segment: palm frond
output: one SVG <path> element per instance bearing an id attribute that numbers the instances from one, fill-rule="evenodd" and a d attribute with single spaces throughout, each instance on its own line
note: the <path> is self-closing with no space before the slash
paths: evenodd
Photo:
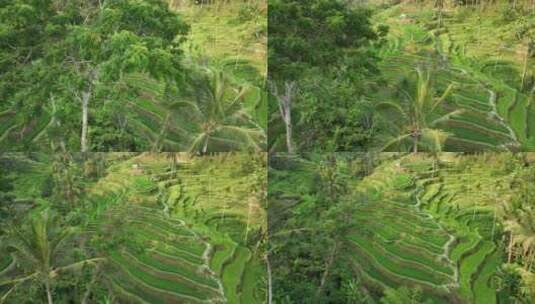
<path id="1" fill-rule="evenodd" d="M 250 128 L 235 126 L 228 125 L 226 126 L 220 126 L 219 131 L 232 134 L 231 136 L 242 138 L 244 141 L 241 143 L 246 147 L 251 147 L 258 151 L 262 150 L 260 143 L 263 142 L 263 138 L 265 138 L 265 133 L 260 130 Z"/>
<path id="2" fill-rule="evenodd" d="M 419 67 L 416 70 L 418 76 L 417 91 L 417 96 L 415 102 L 416 107 L 418 108 L 417 112 L 421 113 L 424 108 L 429 96 L 430 92 L 430 81 L 431 77 L 429 72 Z"/>
<path id="3" fill-rule="evenodd" d="M 35 272 L 27 276 L 23 277 L 16 278 L 3 281 L 0 281 L 0 286 L 4 286 L 14 284 L 18 284 L 34 278 L 38 276 L 40 274 L 37 272 Z"/>
<path id="4" fill-rule="evenodd" d="M 70 271 L 68 272 L 79 271 L 88 265 L 92 265 L 93 266 L 100 262 L 104 262 L 108 259 L 102 258 L 91 258 L 68 265 L 67 266 L 59 267 L 50 272 L 49 277 L 53 278 L 59 275 L 60 273 Z"/>
<path id="5" fill-rule="evenodd" d="M 408 116 L 406 112 L 399 104 L 392 102 L 381 102 L 376 105 L 376 109 L 380 110 L 381 109 L 385 109 L 390 108 L 395 110 L 401 114 L 406 120 L 408 120 Z"/>
<path id="6" fill-rule="evenodd" d="M 198 113 L 202 113 L 202 112 L 197 103 L 189 101 L 182 100 L 180 101 L 176 101 L 169 104 L 169 107 L 172 109 L 182 109 L 188 107 L 186 108 L 192 109 L 198 112 Z"/>
<path id="7" fill-rule="evenodd" d="M 466 111 L 463 109 L 459 109 L 448 113 L 434 120 L 430 123 L 429 124 L 430 127 L 433 127 L 440 123 L 446 122 L 450 120 L 453 116 L 457 116 L 462 114 Z"/>
<path id="8" fill-rule="evenodd" d="M 430 110 L 431 112 L 435 111 L 436 108 L 445 101 L 445 100 L 452 92 L 454 88 L 454 84 L 450 84 L 446 90 L 441 97 L 437 99 L 437 100 L 432 106 Z"/>
<path id="9" fill-rule="evenodd" d="M 396 143 L 399 143 L 406 139 L 411 137 L 411 134 L 405 134 L 396 137 L 389 141 L 384 145 L 382 147 L 380 150 L 380 151 L 384 151 L 390 147 L 392 145 Z"/>
<path id="10" fill-rule="evenodd" d="M 205 133 L 202 133 L 198 134 L 191 144 L 189 150 L 188 148 L 189 153 L 202 152 L 201 146 L 205 141 L 207 137 L 207 134 Z"/>

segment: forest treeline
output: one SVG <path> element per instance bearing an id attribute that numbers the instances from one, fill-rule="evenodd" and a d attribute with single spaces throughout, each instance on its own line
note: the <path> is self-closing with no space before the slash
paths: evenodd
<path id="1" fill-rule="evenodd" d="M 191 22 L 203 22 L 209 25 L 210 17 L 187 20 L 183 15 L 202 10 L 208 15 L 224 10 L 221 18 L 245 28 L 243 41 L 263 39 L 262 25 L 255 17 L 256 13 L 263 14 L 261 1 L 237 2 L 225 2 L 223 7 L 212 2 L 202 8 L 194 1 L 181 3 L 180 13 L 165 0 L 129 1 L 38 1 L 12 0 L 0 2 L 0 50 L 1 54 L 0 111 L 0 145 L 2 150 L 17 151 L 27 150 L 76 151 L 190 151 L 199 153 L 245 149 L 262 150 L 265 142 L 265 100 L 263 76 L 251 62 L 231 53 L 226 56 L 207 56 L 204 49 L 210 49 L 209 38 L 198 39 Z M 217 33 L 204 33 L 208 36 Z"/>

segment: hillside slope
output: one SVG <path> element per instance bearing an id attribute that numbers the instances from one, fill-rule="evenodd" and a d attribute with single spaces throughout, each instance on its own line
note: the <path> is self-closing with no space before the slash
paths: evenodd
<path id="1" fill-rule="evenodd" d="M 407 0 L 398 4 L 379 8 L 374 18 L 377 23 L 389 25 L 390 30 L 385 47 L 380 50 L 381 61 L 379 65 L 389 89 L 371 93 L 370 98 L 376 100 L 393 100 L 399 103 L 404 98 L 401 90 L 415 85 L 415 68 L 424 68 L 432 71 L 431 84 L 439 97 L 451 83 L 454 89 L 434 117 L 438 117 L 454 110 L 462 109 L 463 113 L 438 126 L 450 134 L 443 151 L 531 150 L 535 141 L 535 109 L 531 106 L 534 94 L 532 90 L 535 64 L 528 48 L 529 42 L 534 36 L 533 27 L 535 15 L 522 7 L 515 11 L 508 4 L 500 3 L 488 6 L 458 6 L 448 5 L 443 9 L 441 20 L 431 2 L 416 4 Z"/>
<path id="2" fill-rule="evenodd" d="M 263 255 L 261 245 L 266 223 L 262 198 L 262 176 L 256 176 L 265 160 L 248 154 L 222 154 L 200 158 L 190 158 L 188 154 L 172 153 L 146 153 L 137 155 L 107 155 L 108 166 L 106 175 L 95 181 L 87 180 L 81 195 L 83 211 L 80 215 L 81 221 L 75 221 L 84 251 L 105 259 L 99 268 L 98 280 L 92 284 L 101 292 L 121 303 L 263 303 L 265 297 Z M 6 254 L 0 260 L 0 283 L 17 276 L 21 270 L 10 255 Z M 15 193 L 24 188 L 24 183 L 32 180 L 39 190 L 42 186 L 38 173 L 29 168 L 12 175 L 15 179 Z M 48 200 L 40 200 L 41 190 L 25 192 L 33 200 L 32 213 L 51 206 Z M 34 165 L 36 171 L 47 168 L 46 156 Z M 9 288 L 0 287 L 0 295 L 16 299 L 17 294 L 8 295 Z M 61 221 L 68 221 L 71 217 L 64 217 Z M 67 257 L 59 256 L 60 262 Z"/>
<path id="3" fill-rule="evenodd" d="M 468 155 L 444 153 L 434 157 L 424 153 L 412 154 L 381 153 L 373 156 L 356 153 L 337 153 L 326 155 L 307 154 L 301 158 L 280 154 L 273 158 L 270 169 L 270 228 L 272 232 L 272 245 L 281 255 L 274 255 L 277 291 L 283 293 L 289 286 L 296 286 L 303 293 L 314 295 L 316 284 L 324 284 L 332 303 L 339 303 L 338 296 L 370 299 L 363 303 L 374 303 L 395 291 L 399 297 L 407 289 L 415 292 L 415 298 L 424 303 L 509 303 L 515 295 L 506 287 L 497 287 L 496 282 L 503 282 L 508 250 L 505 243 L 508 238 L 506 210 L 513 205 L 513 198 L 519 190 L 517 180 L 522 172 L 533 172 L 532 163 L 521 165 L 520 159 L 509 154 L 484 154 Z M 326 208 L 326 197 L 321 194 L 329 191 L 322 182 L 325 178 L 338 187 L 341 196 L 329 205 L 333 210 L 344 209 L 345 222 L 336 223 L 350 230 L 340 236 L 343 240 L 334 264 L 329 268 L 332 281 L 318 280 L 316 270 L 322 275 L 322 263 L 328 258 L 317 257 L 317 250 L 332 248 L 333 244 L 305 243 L 315 239 L 310 233 L 318 234 L 334 225 L 329 219 L 333 211 Z M 514 208 L 531 210 L 531 202 L 526 201 Z M 284 261 L 283 255 L 297 255 L 295 263 Z M 310 277 L 309 284 L 293 281 L 304 275 Z M 331 166 L 337 173 L 326 174 L 325 166 Z M 285 271 L 286 263 L 295 266 L 294 272 Z"/>

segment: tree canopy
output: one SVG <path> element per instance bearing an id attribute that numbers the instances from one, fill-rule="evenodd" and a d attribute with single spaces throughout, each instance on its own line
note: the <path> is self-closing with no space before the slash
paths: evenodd
<path id="1" fill-rule="evenodd" d="M 377 58 L 375 46 L 388 29 L 382 25 L 376 29 L 371 24 L 371 10 L 361 6 L 354 6 L 344 1 L 309 0 L 303 1 L 280 1 L 276 0 L 269 3 L 269 76 L 273 88 L 289 87 L 283 83 L 292 83 L 292 94 L 272 92 L 270 107 L 270 145 L 272 149 L 283 149 L 279 136 L 281 132 L 280 119 L 276 104 L 281 102 L 285 98 L 291 100 L 291 122 L 285 122 L 287 132 L 294 132 L 295 146 L 298 150 L 322 150 L 326 151 L 351 150 L 363 146 L 370 136 L 369 132 L 373 129 L 371 123 L 371 108 L 368 102 L 361 98 L 369 78 L 377 74 Z M 294 125 L 292 131 L 288 130 L 290 125 Z"/>
<path id="2" fill-rule="evenodd" d="M 1 106 L 3 111 L 15 111 L 22 127 L 21 138 L 24 132 L 36 127 L 33 118 L 45 115 L 51 116 L 47 131 L 56 147 L 87 150 L 92 146 L 101 149 L 102 139 L 96 139 L 91 143 L 92 124 L 99 125 L 94 131 L 98 134 L 103 126 L 108 134 L 122 134 L 121 118 L 127 114 L 117 110 L 136 95 L 136 90 L 124 81 L 124 76 L 137 71 L 165 83 L 175 83 L 181 80 L 183 68 L 181 62 L 183 56 L 182 43 L 189 27 L 176 12 L 170 10 L 166 1 L 156 0 L 133 1 L 127 0 L 103 1 L 34 1 L 10 0 L 0 2 L 0 72 L 3 76 L 0 82 L 0 97 L 7 102 Z M 136 143 L 131 139 L 125 145 L 134 150 Z"/>
<path id="3" fill-rule="evenodd" d="M 361 8 L 352 8 L 344 1 L 314 0 L 299 1 L 295 0 L 285 1 L 276 0 L 269 3 L 269 74 L 272 79 L 294 79 L 307 68 L 314 67 L 330 68 L 341 63 L 350 56 L 355 60 L 354 56 L 358 54 L 359 48 L 365 46 L 372 40 L 377 39 L 377 34 L 372 27 L 370 20 L 371 11 Z"/>

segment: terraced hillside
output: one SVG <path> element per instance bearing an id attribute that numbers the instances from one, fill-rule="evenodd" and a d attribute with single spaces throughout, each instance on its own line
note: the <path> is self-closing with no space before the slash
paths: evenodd
<path id="1" fill-rule="evenodd" d="M 362 213 L 360 222 L 367 227 L 368 234 L 350 237 L 358 246 L 357 254 L 354 258 L 355 264 L 371 284 L 386 287 L 396 287 L 401 285 L 421 287 L 429 297 L 434 298 L 436 302 L 448 302 L 461 300 L 470 303 L 497 303 L 496 289 L 491 284 L 491 279 L 503 261 L 503 257 L 493 240 L 498 232 L 497 228 L 493 228 L 493 214 L 489 208 L 489 200 L 484 189 L 472 192 L 469 187 L 476 185 L 486 185 L 492 187 L 484 178 L 477 171 L 465 172 L 445 169 L 437 172 L 433 170 L 432 162 L 428 160 L 413 160 L 409 159 L 380 169 L 363 181 L 362 186 L 371 191 L 383 194 L 381 201 L 359 208 Z M 470 183 L 465 176 L 471 176 L 475 179 Z M 501 193 L 495 195 L 504 198 Z"/>
<path id="2" fill-rule="evenodd" d="M 414 81 L 414 72 L 417 67 L 427 66 L 433 71 L 432 84 L 440 96 L 450 84 L 454 85 L 453 90 L 442 107 L 436 113 L 436 118 L 457 109 L 465 111 L 438 126 L 451 134 L 445 144 L 444 151 L 478 151 L 530 149 L 534 138 L 535 113 L 531 103 L 533 92 L 519 89 L 520 79 L 523 69 L 520 59 L 516 57 L 502 55 L 478 54 L 493 50 L 477 50 L 480 46 L 463 42 L 466 24 L 461 22 L 462 17 L 458 17 L 451 13 L 446 14 L 444 18 L 444 28 L 437 28 L 432 17 L 432 11 L 418 8 L 409 4 L 400 4 L 383 11 L 377 17 L 378 21 L 388 24 L 391 29 L 388 40 L 388 46 L 382 50 L 380 68 L 391 89 L 371 97 L 381 100 L 398 100 L 403 99 L 400 89 L 404 83 Z M 482 30 L 488 34 L 494 29 L 488 24 L 499 20 L 484 22 L 486 27 Z M 471 22 L 477 22 L 471 16 L 478 14 L 465 12 Z"/>
<path id="3" fill-rule="evenodd" d="M 464 70 L 460 70 L 454 66 L 440 68 L 436 72 L 435 85 L 438 90 L 444 92 L 450 84 L 455 84 L 455 89 L 443 108 L 436 112 L 436 119 L 456 109 L 463 109 L 463 113 L 439 126 L 451 134 L 446 143 L 445 150 L 450 151 L 506 150 L 513 149 L 526 140 L 525 123 L 529 121 L 525 113 L 517 117 L 509 119 L 503 117 L 508 117 L 507 103 L 515 98 L 519 98 L 518 103 L 526 105 L 527 97 L 520 93 L 516 95 L 515 91 L 505 90 L 497 92 L 497 88 L 488 88 Z M 398 83 L 403 80 L 407 73 L 413 73 L 412 69 L 420 64 L 432 64 L 426 55 L 418 55 L 400 54 L 393 56 L 387 56 L 380 66 L 385 70 L 384 76 L 393 83 Z M 511 126 L 508 121 L 515 122 L 515 127 Z M 500 100 L 496 97 L 500 95 Z"/>
<path id="4" fill-rule="evenodd" d="M 251 178 L 251 172 L 233 168 L 240 164 L 248 168 L 249 154 L 223 155 L 191 159 L 187 154 L 146 153 L 128 158 L 122 158 L 109 167 L 106 176 L 91 184 L 84 194 L 84 200 L 93 212 L 86 213 L 87 221 L 83 228 L 83 235 L 88 236 L 84 244 L 95 255 L 107 259 L 101 267 L 98 285 L 109 292 L 116 303 L 261 303 L 265 300 L 264 271 L 261 248 L 258 244 L 262 237 L 265 223 L 263 212 L 251 187 L 257 182 Z M 14 262 L 8 254 L 0 260 L 0 282 L 13 266 Z M 229 176 L 235 176 L 230 182 L 226 180 Z M 176 170 L 169 169 L 176 163 Z"/>
<path id="5" fill-rule="evenodd" d="M 299 238 L 300 242 L 314 241 L 305 234 L 313 229 L 315 221 L 326 221 L 319 230 L 332 229 L 328 218 L 332 211 L 320 211 L 317 219 L 309 222 L 305 218 L 316 218 L 310 208 L 324 208 L 324 196 L 315 191 L 328 192 L 318 181 L 325 177 L 321 168 L 335 156 L 338 184 L 346 183 L 347 190 L 342 186 L 339 191 L 348 191 L 339 200 L 351 207 L 341 207 L 347 215 L 345 222 L 338 223 L 350 231 L 342 234 L 344 242 L 337 256 L 336 266 L 330 268 L 333 282 L 317 281 L 330 287 L 349 276 L 352 286 L 360 286 L 360 296 L 378 300 L 395 291 L 402 295 L 404 288 L 417 291 L 415 297 L 423 302 L 436 303 L 510 303 L 511 297 L 507 290 L 501 287 L 506 256 L 503 208 L 512 202 L 515 174 L 504 166 L 514 166 L 510 155 L 500 154 L 476 155 L 460 155 L 453 153 L 443 153 L 435 158 L 423 153 L 406 155 L 382 153 L 373 160 L 378 165 L 368 174 L 361 173 L 367 161 L 363 154 L 338 153 L 332 158 L 310 155 L 302 159 L 288 157 L 274 160 L 270 185 L 272 210 L 270 226 L 273 231 L 272 241 L 274 250 L 289 250 L 286 255 L 297 253 L 296 261 L 290 264 L 298 274 L 295 278 L 314 269 L 324 269 L 315 262 L 315 243 L 299 246 L 291 238 Z M 304 288 L 300 282 L 282 282 L 275 274 L 276 286 L 294 286 Z M 336 290 L 346 297 L 354 296 L 342 282 Z M 283 269 L 276 268 L 276 273 L 289 280 L 295 277 Z M 502 164 L 489 169 L 489 163 L 499 158 Z M 276 255 L 274 263 L 280 263 L 280 257 Z"/>
<path id="6" fill-rule="evenodd" d="M 171 5 L 185 17 L 192 27 L 188 39 L 188 48 L 199 49 L 208 55 L 217 58 L 226 58 L 236 62 L 243 61 L 249 62 L 257 71 L 258 75 L 266 76 L 267 64 L 267 1 L 259 0 L 249 1 L 245 3 L 237 1 L 217 1 L 200 5 L 194 5 L 179 1 L 171 1 Z"/>
<path id="7" fill-rule="evenodd" d="M 202 303 L 206 302 L 239 303 L 257 303 L 263 300 L 261 284 L 264 271 L 257 255 L 244 239 L 245 222 L 240 218 L 240 213 L 225 216 L 225 206 L 222 199 L 216 195 L 224 181 L 214 175 L 208 183 L 214 185 L 215 190 L 202 189 L 206 196 L 199 195 L 190 185 L 203 185 L 206 181 L 207 174 L 193 175 L 188 163 L 179 163 L 178 172 L 168 172 L 168 162 L 155 159 L 151 156 L 142 156 L 131 161 L 121 169 L 126 171 L 111 174 L 102 182 L 106 185 L 114 185 L 114 175 L 117 179 L 116 186 L 124 195 L 113 194 L 121 199 L 104 211 L 93 223 L 95 233 L 122 244 L 108 253 L 110 264 L 106 276 L 118 297 L 128 302 L 132 301 L 154 303 Z M 127 171 L 134 174 L 130 185 L 125 185 Z M 178 188 L 182 197 L 196 197 L 194 202 L 176 197 Z M 227 199 L 239 199 L 235 192 L 228 192 Z M 171 206 L 171 201 L 178 202 L 175 209 L 167 209 L 163 206 Z M 262 220 L 257 217 L 250 228 L 260 225 Z M 111 234 L 106 228 L 120 223 Z M 216 196 L 217 202 L 203 202 L 212 196 Z M 203 168 L 207 165 L 200 161 L 197 168 Z M 103 190 L 97 186 L 99 193 Z M 132 165 L 140 167 L 132 169 Z"/>
<path id="8" fill-rule="evenodd" d="M 463 297 L 473 303 L 498 303 L 498 297 L 495 286 L 492 285 L 492 279 L 496 272 L 504 261 L 503 254 L 497 243 L 499 230 L 496 218 L 500 205 L 506 202 L 511 193 L 505 186 L 511 176 L 496 177 L 485 166 L 476 166 L 464 172 L 455 168 L 440 170 L 438 175 L 430 179 L 431 165 L 427 163 L 428 168 L 427 173 L 421 171 L 421 167 L 415 170 L 422 178 L 418 184 L 423 188 L 421 200 L 422 206 L 430 212 L 442 222 L 455 231 L 456 238 L 451 249 L 450 257 L 457 265 L 459 273 L 460 292 Z"/>

